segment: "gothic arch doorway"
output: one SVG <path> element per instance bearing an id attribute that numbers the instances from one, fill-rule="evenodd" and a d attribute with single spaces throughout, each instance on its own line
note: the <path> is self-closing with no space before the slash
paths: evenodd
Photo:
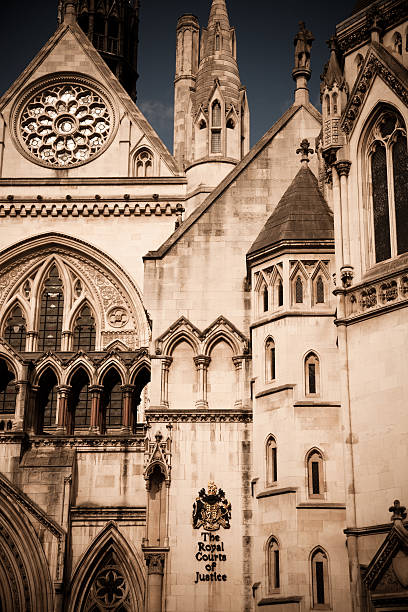
<path id="1" fill-rule="evenodd" d="M 95 539 L 83 556 L 75 571 L 70 591 L 71 597 L 68 608 L 68 612 L 144 612 L 144 602 L 145 580 L 142 570 L 142 566 L 134 552 L 127 541 L 122 535 L 114 523 L 109 523 Z"/>

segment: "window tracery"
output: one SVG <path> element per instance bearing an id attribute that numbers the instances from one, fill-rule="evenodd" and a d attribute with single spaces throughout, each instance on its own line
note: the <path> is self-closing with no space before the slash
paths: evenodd
<path id="1" fill-rule="evenodd" d="M 406 230 L 408 222 L 408 185 L 405 179 L 408 168 L 407 135 L 405 125 L 399 114 L 393 110 L 387 109 L 376 120 L 369 134 L 367 147 L 369 162 L 370 179 L 372 206 L 372 222 L 375 250 L 375 262 L 380 262 L 408 251 L 408 236 Z"/>
<path id="2" fill-rule="evenodd" d="M 33 160 L 50 167 L 59 168 L 77 165 L 86 162 L 104 149 L 108 143 L 113 130 L 113 117 L 111 108 L 104 96 L 88 83 L 83 83 L 68 74 L 61 82 L 51 82 L 38 87 L 24 100 L 16 121 L 15 135 L 25 150 Z"/>
<path id="3" fill-rule="evenodd" d="M 60 279 L 57 267 L 53 265 L 44 284 L 44 289 L 42 295 L 40 310 L 39 329 L 39 350 L 44 351 L 50 350 L 53 351 L 60 350 L 61 344 L 64 298 L 62 280 Z"/>
<path id="4" fill-rule="evenodd" d="M 20 352 L 25 351 L 26 341 L 26 322 L 21 307 L 17 304 L 12 310 L 6 321 L 6 325 L 4 335 L 6 340 L 15 350 Z"/>
<path id="5" fill-rule="evenodd" d="M 142 178 L 144 177 L 148 177 L 152 176 L 153 172 L 153 157 L 151 153 L 147 149 L 143 149 L 137 153 L 135 160 L 135 171 L 136 177 Z"/>

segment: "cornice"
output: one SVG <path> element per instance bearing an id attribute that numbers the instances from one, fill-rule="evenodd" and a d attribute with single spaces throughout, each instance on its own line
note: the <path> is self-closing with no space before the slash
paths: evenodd
<path id="1" fill-rule="evenodd" d="M 146 506 L 134 507 L 128 507 L 122 506 L 112 507 L 76 506 L 70 508 L 70 518 L 72 523 L 102 521 L 104 524 L 109 521 L 122 522 L 132 521 L 132 524 L 142 525 L 146 524 Z"/>
<path id="2" fill-rule="evenodd" d="M 152 408 L 145 411 L 145 416 L 147 423 L 157 423 L 161 422 L 182 423 L 192 422 L 197 423 L 217 422 L 232 423 L 251 423 L 253 419 L 252 410 L 246 409 L 238 410 L 230 409 L 180 410 L 159 409 Z"/>
<path id="3" fill-rule="evenodd" d="M 264 317 L 256 322 L 250 325 L 250 329 L 256 329 L 267 324 L 284 318 L 297 317 L 327 317 L 334 318 L 336 312 L 332 309 L 324 310 L 318 310 L 314 311 L 311 309 L 309 310 L 286 310 L 278 312 L 267 317 Z"/>
<path id="4" fill-rule="evenodd" d="M 38 448 L 48 447 L 63 448 L 70 448 L 75 449 L 79 452 L 121 452 L 125 450 L 128 452 L 144 452 L 145 445 L 144 438 L 144 431 L 138 434 L 129 436 L 129 434 L 121 435 L 95 435 L 73 436 L 60 436 L 56 435 L 46 436 L 31 436 L 28 443 L 33 447 Z"/>
<path id="5" fill-rule="evenodd" d="M 0 217 L 55 217 L 101 217 L 158 216 L 172 216 L 179 213 L 180 199 L 164 202 L 134 200 L 114 201 L 100 198 L 62 199 L 30 199 L 23 201 L 19 198 L 14 201 L 14 199 L 0 199 Z"/>
<path id="6" fill-rule="evenodd" d="M 0 178 L 0 187 L 5 186 L 25 187 L 40 186 L 77 186 L 96 185 L 101 187 L 105 185 L 116 185 L 120 186 L 124 185 L 129 186 L 133 185 L 137 186 L 141 185 L 164 184 L 176 185 L 180 184 L 183 185 L 187 184 L 187 180 L 184 176 L 170 177 L 151 177 L 147 178 L 125 177 L 105 177 L 81 177 L 59 178 L 52 178 L 48 177 L 44 178 L 14 178 L 8 177 L 4 178 Z"/>

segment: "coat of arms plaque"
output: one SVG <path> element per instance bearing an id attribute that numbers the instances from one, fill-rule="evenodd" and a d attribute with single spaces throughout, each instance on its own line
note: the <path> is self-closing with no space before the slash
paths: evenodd
<path id="1" fill-rule="evenodd" d="M 231 505 L 225 497 L 225 493 L 222 489 L 218 489 L 214 482 L 209 482 L 207 494 L 205 488 L 201 489 L 193 505 L 193 528 L 198 529 L 201 527 L 208 531 L 217 531 L 221 526 L 226 529 L 230 529 L 231 509 Z"/>

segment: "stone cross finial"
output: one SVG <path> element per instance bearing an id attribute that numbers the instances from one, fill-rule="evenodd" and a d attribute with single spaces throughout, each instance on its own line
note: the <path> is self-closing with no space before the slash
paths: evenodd
<path id="1" fill-rule="evenodd" d="M 407 515 L 406 511 L 406 507 L 401 505 L 399 500 L 395 500 L 394 505 L 389 508 L 389 512 L 392 512 L 391 520 L 394 521 L 399 520 L 401 521 L 405 519 Z"/>
<path id="2" fill-rule="evenodd" d="M 309 154 L 313 154 L 314 150 L 310 148 L 310 143 L 307 139 L 303 139 L 300 144 L 300 146 L 296 151 L 297 155 L 298 154 L 302 153 L 301 162 L 306 162 L 308 163 L 310 161 L 308 157 Z"/>

